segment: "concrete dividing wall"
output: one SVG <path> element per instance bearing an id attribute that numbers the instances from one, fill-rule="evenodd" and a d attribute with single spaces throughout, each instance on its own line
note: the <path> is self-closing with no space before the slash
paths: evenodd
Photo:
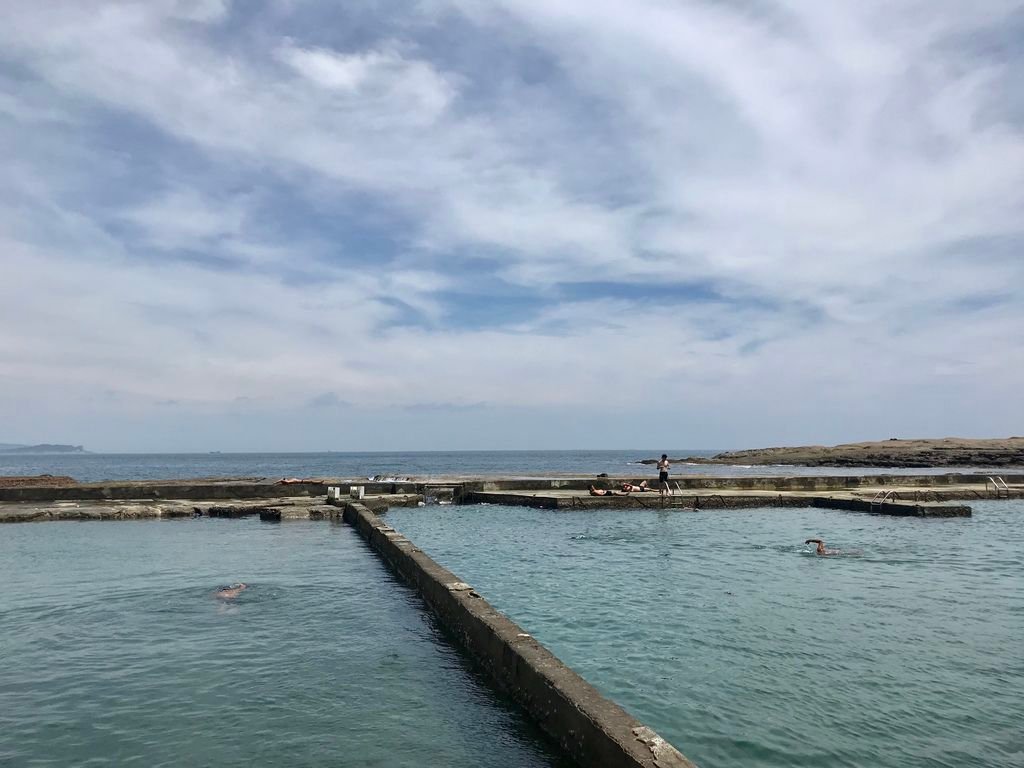
<path id="1" fill-rule="evenodd" d="M 140 499 L 199 499 L 208 500 L 255 499 L 320 496 L 326 495 L 328 484 L 319 482 L 287 484 L 248 482 L 224 482 L 178 481 L 174 482 L 128 482 L 85 484 L 72 486 L 0 488 L 0 501 L 23 501 L 36 502 L 59 501 L 94 501 Z M 347 496 L 352 485 L 364 486 L 367 494 L 414 494 L 422 492 L 423 485 L 411 482 L 362 482 L 344 483 L 330 482 L 330 486 L 339 486 Z"/>
<path id="2" fill-rule="evenodd" d="M 483 478 L 450 483 L 402 481 L 387 482 L 357 481 L 279 485 L 273 483 L 192 481 L 144 482 L 116 482 L 57 487 L 28 487 L 0 488 L 0 501 L 27 502 L 150 499 L 202 499 L 211 500 L 272 498 L 326 495 L 327 484 L 339 487 L 345 496 L 352 485 L 364 486 L 367 495 L 394 494 L 422 494 L 441 487 L 452 490 L 457 503 L 468 493 L 501 490 L 515 490 L 527 493 L 554 489 L 585 490 L 592 484 L 609 488 L 624 480 L 654 479 L 649 474 L 640 474 L 597 479 L 592 476 L 539 479 Z M 971 474 L 780 477 L 673 477 L 671 485 L 700 494 L 717 489 L 737 489 L 753 491 L 816 491 L 901 486 L 940 487 L 944 485 L 984 484 L 987 474 Z M 1010 485 L 1024 483 L 1024 475 L 1001 474 Z"/>
<path id="3" fill-rule="evenodd" d="M 182 482 L 178 483 L 137 483 L 95 484 L 55 487 L 30 487 L 0 488 L 0 501 L 29 502 L 129 500 L 138 499 L 192 499 L 217 500 L 322 496 L 326 494 L 326 486 L 320 483 L 307 483 L 283 485 L 262 483 L 219 483 Z"/>
<path id="4" fill-rule="evenodd" d="M 536 495 L 514 494 L 506 492 L 484 492 L 470 491 L 461 495 L 460 504 L 489 504 L 565 510 L 591 508 L 600 509 L 610 508 L 625 509 L 699 509 L 704 510 L 770 507 L 810 507 L 813 496 L 783 496 L 775 494 L 721 495 L 706 490 L 701 493 L 677 493 L 664 499 L 655 493 L 603 496 L 576 495 L 564 496 L 544 496 L 541 492 Z"/>
<path id="5" fill-rule="evenodd" d="M 501 494 L 475 491 L 466 491 L 457 498 L 460 504 L 476 504 L 480 503 L 501 504 L 539 508 L 555 509 L 559 507 L 559 500 L 550 496 L 502 493 Z"/>
<path id="6" fill-rule="evenodd" d="M 965 505 L 937 504 L 923 504 L 900 502 L 888 502 L 877 504 L 867 500 L 823 498 L 813 498 L 812 507 L 826 508 L 902 517 L 972 517 L 972 508 Z"/>
<path id="7" fill-rule="evenodd" d="M 472 655 L 497 687 L 518 702 L 546 733 L 555 739 L 568 754 L 582 766 L 612 768 L 693 768 L 693 764 L 661 737 L 606 698 L 516 624 L 494 608 L 474 590 L 369 511 L 363 504 L 341 501 L 344 520 L 354 526 L 397 574 L 416 589 L 453 637 Z"/>
<path id="8" fill-rule="evenodd" d="M 908 475 L 839 475 L 772 477 L 768 476 L 736 477 L 671 476 L 673 489 L 677 483 L 683 490 L 734 489 L 761 491 L 799 491 L 840 490 L 896 486 L 910 486 L 933 487 L 946 485 L 983 484 L 988 475 L 981 472 L 969 474 Z M 592 476 L 575 478 L 529 479 L 500 478 L 472 480 L 461 483 L 465 491 L 491 491 L 506 490 L 539 491 L 554 489 L 585 490 L 592 484 L 609 488 L 624 479 L 635 480 L 646 479 L 653 484 L 657 477 L 648 471 L 635 474 L 598 478 Z M 1024 483 L 1024 475 L 1000 474 L 1008 484 Z"/>

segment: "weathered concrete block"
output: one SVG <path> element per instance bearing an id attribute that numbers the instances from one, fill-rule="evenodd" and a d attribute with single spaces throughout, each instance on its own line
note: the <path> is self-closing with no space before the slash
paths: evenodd
<path id="1" fill-rule="evenodd" d="M 892 502 L 874 503 L 868 500 L 856 499 L 840 499 L 829 497 L 814 497 L 812 506 L 818 507 L 885 515 L 904 517 L 972 517 L 972 508 L 965 505 Z"/>

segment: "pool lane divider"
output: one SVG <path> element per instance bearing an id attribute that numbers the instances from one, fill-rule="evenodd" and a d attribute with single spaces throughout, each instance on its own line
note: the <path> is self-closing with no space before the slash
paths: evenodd
<path id="1" fill-rule="evenodd" d="M 362 503 L 338 499 L 330 502 L 343 508 L 342 518 L 355 528 L 396 574 L 414 588 L 453 638 L 473 657 L 497 688 L 521 705 L 532 719 L 581 766 L 609 768 L 695 768 L 694 764 L 664 739 L 600 693 L 529 634 L 488 603 L 479 593 L 415 546 L 413 542 L 387 524 Z"/>

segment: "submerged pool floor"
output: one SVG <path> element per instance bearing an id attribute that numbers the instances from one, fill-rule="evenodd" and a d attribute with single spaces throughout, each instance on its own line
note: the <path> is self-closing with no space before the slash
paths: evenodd
<path id="1" fill-rule="evenodd" d="M 488 505 L 391 510 L 386 520 L 438 561 L 454 571 L 603 692 L 651 726 L 701 766 L 879 766 L 895 768 L 1024 765 L 1024 514 L 1024 502 L 978 502 L 973 519 L 884 518 L 817 509 L 774 509 L 700 512 L 627 510 L 554 511 Z M 803 540 L 819 536 L 843 554 L 819 558 Z"/>
<path id="2" fill-rule="evenodd" d="M 350 527 L 321 522 L 261 523 L 255 520 L 203 520 L 5 526 L 0 541 L 0 760 L 3 766 L 127 765 L 472 766 L 486 764 L 530 767 L 566 764 L 519 713 L 485 686 L 438 632 L 416 595 L 395 581 Z M 252 584 L 237 601 L 223 602 L 210 595 L 215 586 L 236 581 Z"/>

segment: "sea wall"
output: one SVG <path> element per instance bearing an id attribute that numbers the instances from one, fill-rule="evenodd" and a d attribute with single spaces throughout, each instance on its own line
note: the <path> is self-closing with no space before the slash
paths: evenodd
<path id="1" fill-rule="evenodd" d="M 109 506 L 93 505 L 83 507 L 46 507 L 33 504 L 13 504 L 0 507 L 0 524 L 10 523 L 73 521 L 115 521 L 183 518 L 195 515 L 190 507 L 182 505 L 168 506 L 141 503 L 126 503 Z"/>
<path id="2" fill-rule="evenodd" d="M 202 499 L 207 500 L 260 499 L 326 495 L 326 486 L 321 483 L 307 483 L 282 485 L 273 483 L 226 483 L 208 482 L 132 483 L 122 483 L 73 485 L 56 487 L 26 487 L 0 488 L 0 501 L 19 502 L 76 501 L 95 501 L 149 499 Z"/>
<path id="3" fill-rule="evenodd" d="M 49 487 L 31 486 L 0 488 L 0 501 L 19 502 L 196 499 L 215 500 L 326 496 L 328 486 L 337 486 L 346 497 L 352 486 L 363 486 L 367 495 L 389 495 L 398 494 L 454 497 L 456 501 L 465 501 L 468 493 L 513 490 L 528 493 L 549 490 L 587 490 L 591 484 L 601 487 L 613 487 L 623 480 L 654 479 L 641 473 L 614 477 L 500 478 L 467 478 L 449 481 L 335 481 L 288 484 L 248 481 L 149 481 L 84 484 Z M 702 496 L 708 491 L 732 489 L 756 492 L 791 491 L 833 491 L 882 488 L 895 486 L 940 489 L 945 486 L 983 485 L 987 477 L 985 473 L 967 474 L 952 473 L 939 475 L 890 475 L 771 477 L 767 476 L 747 477 L 680 476 L 672 478 L 672 486 Z M 1002 478 L 1011 485 L 1024 484 L 1024 475 L 1002 474 Z"/>
<path id="4" fill-rule="evenodd" d="M 941 504 L 925 504 L 905 502 L 893 502 L 875 503 L 868 500 L 854 499 L 814 498 L 811 505 L 815 507 L 861 512 L 901 517 L 972 517 L 972 508 L 965 505 Z"/>
<path id="5" fill-rule="evenodd" d="M 687 490 L 721 489 L 794 491 L 839 490 L 896 486 L 940 487 L 946 485 L 957 485 L 985 483 L 986 473 L 964 474 L 959 472 L 934 475 L 875 475 L 781 476 L 712 477 L 706 476 L 671 476 L 671 485 Z M 651 472 L 641 472 L 634 475 L 609 477 L 596 479 L 592 477 L 581 478 L 523 479 L 502 478 L 471 480 L 460 483 L 460 487 L 467 491 L 520 490 L 537 491 L 553 489 L 585 490 L 592 484 L 612 487 L 621 479 L 655 481 Z M 1009 484 L 1024 483 L 1024 475 L 1001 474 L 1002 478 Z"/>
<path id="6" fill-rule="evenodd" d="M 693 768 L 693 764 L 661 737 L 605 697 L 526 632 L 493 607 L 472 588 L 417 548 L 414 544 L 359 503 L 339 501 L 345 521 L 354 526 L 395 573 L 416 589 L 453 638 L 472 656 L 495 685 L 523 706 L 527 713 L 580 765 L 608 768 Z"/>
<path id="7" fill-rule="evenodd" d="M 751 492 L 743 495 L 719 495 L 706 490 L 702 493 L 686 492 L 663 497 L 656 493 L 642 493 L 596 496 L 584 494 L 576 495 L 546 496 L 542 493 L 532 494 L 515 494 L 504 492 L 468 491 L 460 496 L 460 504 L 489 504 L 531 507 L 545 509 L 613 508 L 632 509 L 733 509 L 771 507 L 810 507 L 813 496 L 784 496 L 776 494 Z"/>

